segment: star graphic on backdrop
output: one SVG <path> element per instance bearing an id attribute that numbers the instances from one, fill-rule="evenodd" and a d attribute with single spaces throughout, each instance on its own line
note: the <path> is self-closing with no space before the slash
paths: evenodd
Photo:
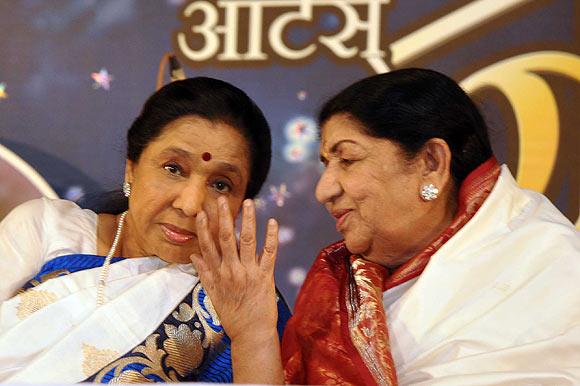
<path id="1" fill-rule="evenodd" d="M 0 99 L 7 99 L 8 97 L 8 95 L 5 90 L 6 90 L 6 84 L 4 83 L 0 83 Z"/>
<path id="2" fill-rule="evenodd" d="M 290 194 L 287 189 L 286 183 L 282 183 L 279 187 L 271 186 L 270 187 L 270 192 L 269 199 L 274 202 L 275 202 L 278 207 L 283 207 L 285 203 L 286 197 L 287 199 L 290 195 Z"/>
<path id="3" fill-rule="evenodd" d="M 91 73 L 91 77 L 94 81 L 93 86 L 93 88 L 97 89 L 102 88 L 105 90 L 109 90 L 110 88 L 110 84 L 113 79 L 113 77 L 105 68 L 101 68 L 101 70 L 97 73 L 95 72 Z"/>

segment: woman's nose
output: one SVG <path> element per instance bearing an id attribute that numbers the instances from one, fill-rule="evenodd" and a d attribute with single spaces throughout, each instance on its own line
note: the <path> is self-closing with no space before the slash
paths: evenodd
<path id="1" fill-rule="evenodd" d="M 207 190 L 205 181 L 200 179 L 193 179 L 188 181 L 181 186 L 176 198 L 173 203 L 173 207 L 182 211 L 187 216 L 195 216 L 203 209 L 203 205 L 206 199 Z"/>
<path id="2" fill-rule="evenodd" d="M 333 167 L 329 166 L 323 172 L 317 184 L 315 192 L 316 199 L 321 203 L 324 204 L 335 199 L 341 193 L 342 189 L 336 177 L 336 173 Z"/>

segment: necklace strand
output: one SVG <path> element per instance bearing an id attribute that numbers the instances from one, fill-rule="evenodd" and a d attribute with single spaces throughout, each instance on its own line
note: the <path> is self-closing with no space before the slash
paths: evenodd
<path id="1" fill-rule="evenodd" d="M 104 296 L 105 282 L 107 278 L 111 261 L 114 254 L 117 248 L 119 242 L 123 227 L 127 211 L 125 211 L 120 216 L 115 235 L 113 242 L 109 251 L 102 266 L 99 277 L 98 282 L 96 302 L 97 306 L 101 306 L 104 302 Z"/>

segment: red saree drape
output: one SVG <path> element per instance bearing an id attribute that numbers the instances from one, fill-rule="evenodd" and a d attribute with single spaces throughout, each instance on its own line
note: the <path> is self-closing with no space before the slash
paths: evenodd
<path id="1" fill-rule="evenodd" d="M 435 252 L 473 217 L 491 191 L 499 175 L 500 167 L 493 156 L 469 175 L 459 189 L 457 213 L 450 226 L 420 253 L 395 270 L 392 274 L 384 267 L 349 252 L 342 240 L 322 250 L 309 272 L 296 302 L 294 315 L 287 324 L 282 343 L 282 353 L 286 382 L 292 384 L 397 385 L 397 377 L 390 349 L 387 319 L 382 302 L 383 291 L 397 286 L 420 275 Z"/>

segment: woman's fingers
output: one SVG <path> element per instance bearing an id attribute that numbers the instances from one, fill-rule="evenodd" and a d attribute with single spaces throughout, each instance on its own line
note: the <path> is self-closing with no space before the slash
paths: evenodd
<path id="1" fill-rule="evenodd" d="M 263 270 L 268 271 L 273 271 L 277 254 L 278 246 L 278 225 L 277 221 L 273 219 L 269 219 L 267 226 L 266 237 L 265 244 L 263 250 L 259 263 Z"/>
<path id="2" fill-rule="evenodd" d="M 206 213 L 200 212 L 196 221 L 199 244 L 201 252 L 191 255 L 191 261 L 198 271 L 200 279 L 218 314 L 223 327 L 230 338 L 239 342 L 248 331 L 252 331 L 256 320 L 263 320 L 266 326 L 275 327 L 277 318 L 274 278 L 274 267 L 278 246 L 278 223 L 272 219 L 268 222 L 264 248 L 260 257 L 256 259 L 256 215 L 252 200 L 246 200 L 243 205 L 242 224 L 239 247 L 235 235 L 234 222 L 225 197 L 219 197 L 217 204 L 218 219 L 209 219 Z M 214 225 L 217 220 L 217 235 L 210 232 L 209 220 Z"/>
<path id="3" fill-rule="evenodd" d="M 227 199 L 222 196 L 218 198 L 219 233 L 219 243 L 223 261 L 232 264 L 239 262 L 237 243 L 235 235 L 234 224 L 228 204 Z"/>
<path id="4" fill-rule="evenodd" d="M 196 215 L 196 230 L 201 254 L 205 264 L 209 270 L 216 269 L 221 265 L 221 257 L 217 250 L 211 234 L 207 214 L 203 211 L 202 211 Z"/>
<path id="5" fill-rule="evenodd" d="M 211 270 L 209 268 L 207 264 L 201 256 L 195 253 L 189 256 L 193 266 L 197 272 L 199 276 L 203 281 L 205 284 L 208 280 L 212 280 L 211 273 L 210 275 Z"/>
<path id="6" fill-rule="evenodd" d="M 248 266 L 256 261 L 256 225 L 255 210 L 253 202 L 251 199 L 246 199 L 243 204 L 242 223 L 240 235 L 240 260 L 244 266 Z"/>

